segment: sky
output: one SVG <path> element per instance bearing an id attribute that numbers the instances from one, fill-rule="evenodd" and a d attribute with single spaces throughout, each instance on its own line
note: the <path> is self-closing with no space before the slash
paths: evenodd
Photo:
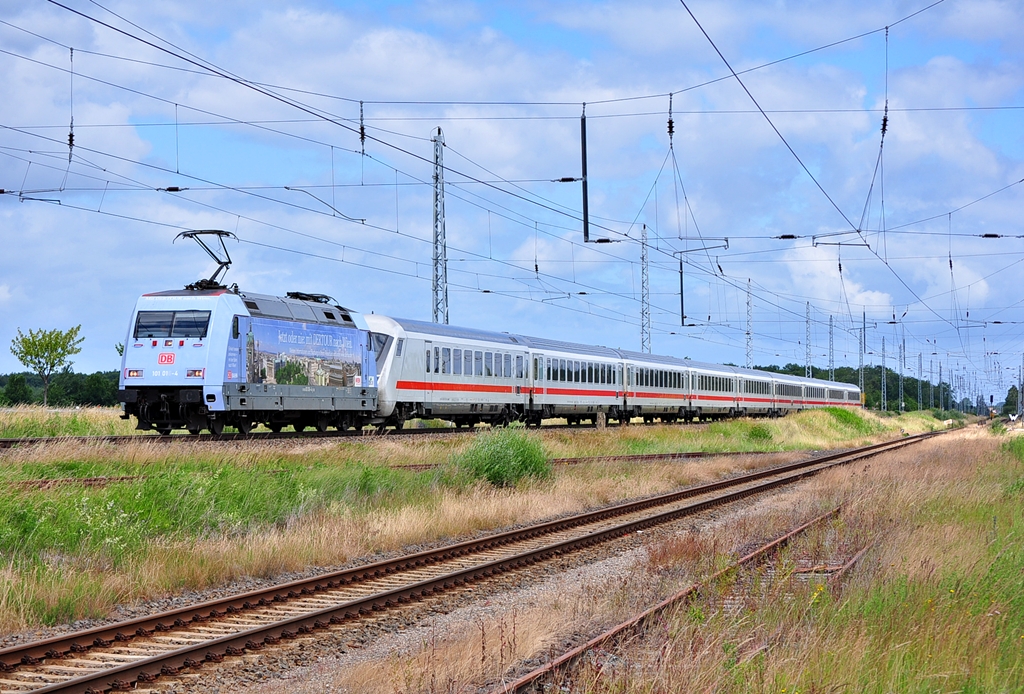
<path id="1" fill-rule="evenodd" d="M 0 374 L 23 369 L 7 348 L 18 330 L 81 327 L 85 340 L 73 368 L 86 372 L 117 369 L 134 301 L 143 293 L 177 288 L 212 273 L 216 265 L 180 231 L 215 228 L 232 232 L 227 283 L 268 295 L 299 291 L 328 294 L 352 310 L 431 320 L 434 136 L 442 131 L 450 323 L 635 350 L 642 349 L 643 250 L 647 249 L 651 352 L 746 365 L 777 364 L 812 362 L 816 370 L 837 366 L 857 366 L 863 325 L 869 365 L 880 363 L 937 381 L 939 363 L 963 396 L 1003 396 L 1018 377 L 1024 351 L 1024 127 L 1024 2 L 929 0 L 878 2 L 632 1 L 582 2 L 241 2 L 0 1 Z M 581 177 L 581 116 L 586 115 L 590 236 L 609 243 L 583 243 L 582 198 Z"/>

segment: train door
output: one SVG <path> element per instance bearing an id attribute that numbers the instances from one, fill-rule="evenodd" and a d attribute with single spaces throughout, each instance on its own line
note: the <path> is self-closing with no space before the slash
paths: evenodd
<path id="1" fill-rule="evenodd" d="M 535 397 L 539 394 L 544 394 L 545 370 L 545 356 L 541 353 L 534 353 L 532 356 L 532 379 L 529 390 L 529 401 L 528 406 L 530 410 L 539 409 L 541 408 L 535 404 Z"/>
<path id="2" fill-rule="evenodd" d="M 434 374 L 439 368 L 439 348 L 435 347 L 431 341 L 428 340 L 424 342 L 425 348 L 425 364 L 424 393 L 424 406 L 429 414 L 433 406 L 433 400 L 434 394 L 433 390 L 434 378 Z"/>

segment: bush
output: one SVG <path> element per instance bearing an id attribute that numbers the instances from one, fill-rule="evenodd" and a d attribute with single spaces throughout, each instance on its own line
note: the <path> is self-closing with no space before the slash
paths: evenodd
<path id="1" fill-rule="evenodd" d="M 747 434 L 748 439 L 754 442 L 768 442 L 772 440 L 773 436 L 769 428 L 763 424 L 758 424 L 751 427 Z"/>
<path id="2" fill-rule="evenodd" d="M 479 434 L 467 450 L 455 457 L 454 463 L 457 468 L 478 479 L 484 479 L 497 486 L 513 486 L 526 477 L 545 478 L 551 475 L 551 466 L 540 442 L 536 436 L 529 434 L 521 427 L 512 427 L 497 429 Z"/>
<path id="3" fill-rule="evenodd" d="M 838 425 L 845 427 L 859 434 L 866 435 L 872 433 L 872 426 L 854 411 L 849 410 L 837 407 L 827 407 L 823 409 L 830 414 Z"/>
<path id="4" fill-rule="evenodd" d="M 23 374 L 12 374 L 7 381 L 5 388 L 4 394 L 6 402 L 13 405 L 28 403 L 32 401 L 32 392 Z"/>

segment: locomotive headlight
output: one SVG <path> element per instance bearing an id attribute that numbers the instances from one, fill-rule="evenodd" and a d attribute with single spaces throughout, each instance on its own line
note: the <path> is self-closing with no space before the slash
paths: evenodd
<path id="1" fill-rule="evenodd" d="M 143 377 L 144 370 L 140 369 L 125 369 L 125 378 L 139 378 Z"/>
<path id="2" fill-rule="evenodd" d="M 205 369 L 190 369 L 186 371 L 186 378 L 204 378 Z"/>

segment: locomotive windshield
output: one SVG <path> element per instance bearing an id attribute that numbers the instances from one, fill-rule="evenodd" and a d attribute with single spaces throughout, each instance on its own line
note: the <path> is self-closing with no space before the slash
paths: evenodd
<path id="1" fill-rule="evenodd" d="M 207 311 L 193 311 L 139 311 L 137 318 L 134 334 L 135 339 L 141 338 L 192 337 L 205 338 L 211 313 Z"/>

